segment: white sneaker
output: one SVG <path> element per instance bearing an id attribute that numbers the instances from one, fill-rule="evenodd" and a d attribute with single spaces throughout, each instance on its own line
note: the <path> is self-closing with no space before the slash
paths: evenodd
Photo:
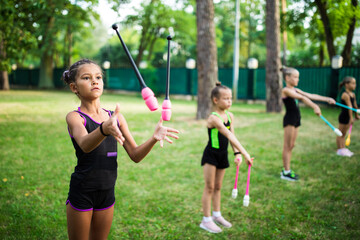
<path id="1" fill-rule="evenodd" d="M 213 221 L 209 221 L 209 222 L 202 221 L 200 225 L 201 228 L 208 231 L 212 233 L 218 233 L 222 232 L 222 229 L 217 226 Z"/>
<path id="2" fill-rule="evenodd" d="M 221 216 L 220 217 L 216 217 L 212 216 L 213 220 L 217 223 L 227 228 L 233 227 L 232 226 L 232 224 L 226 220 Z"/>
<path id="3" fill-rule="evenodd" d="M 349 150 L 345 148 L 341 148 L 343 149 L 338 149 L 337 151 L 337 155 L 342 156 L 350 157 L 353 156 L 353 153 Z"/>

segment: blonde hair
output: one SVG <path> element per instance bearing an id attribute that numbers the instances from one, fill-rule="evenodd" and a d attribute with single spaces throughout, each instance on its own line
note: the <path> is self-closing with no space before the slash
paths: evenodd
<path id="1" fill-rule="evenodd" d="M 281 70 L 283 74 L 283 79 L 286 80 L 286 76 L 290 76 L 291 75 L 295 72 L 299 70 L 296 70 L 295 68 L 283 66 L 284 67 L 280 68 L 280 72 Z"/>

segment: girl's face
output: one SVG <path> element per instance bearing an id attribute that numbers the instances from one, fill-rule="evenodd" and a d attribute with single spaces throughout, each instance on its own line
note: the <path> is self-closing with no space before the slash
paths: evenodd
<path id="1" fill-rule="evenodd" d="M 294 87 L 298 85 L 299 79 L 299 72 L 296 70 L 294 71 L 289 75 L 286 76 L 286 81 L 287 85 Z"/>
<path id="2" fill-rule="evenodd" d="M 231 107 L 232 103 L 232 91 L 229 89 L 220 89 L 219 94 L 219 98 L 214 98 L 214 102 L 217 107 L 223 110 L 229 109 Z"/>
<path id="3" fill-rule="evenodd" d="M 353 78 L 349 83 L 345 84 L 345 88 L 349 91 L 355 91 L 356 87 L 356 80 Z"/>
<path id="4" fill-rule="evenodd" d="M 101 96 L 103 92 L 103 83 L 102 72 L 99 66 L 96 65 L 92 63 L 88 64 L 83 64 L 83 65 L 79 67 L 75 82 L 76 83 L 71 83 L 70 86 L 73 92 L 78 94 L 79 97 L 91 98 L 92 99 L 97 98 Z"/>

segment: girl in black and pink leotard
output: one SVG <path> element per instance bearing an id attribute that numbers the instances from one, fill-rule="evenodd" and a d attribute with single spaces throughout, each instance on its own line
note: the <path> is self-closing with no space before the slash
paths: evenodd
<path id="1" fill-rule="evenodd" d="M 100 100 L 104 86 L 101 67 L 92 61 L 84 59 L 75 63 L 63 73 L 63 79 L 69 86 L 72 92 L 76 94 L 81 102 L 80 106 L 77 111 L 71 111 L 66 117 L 69 133 L 76 152 L 77 164 L 71 177 L 69 194 L 66 203 L 66 207 L 69 239 L 102 239 L 106 239 L 109 233 L 113 217 L 115 199 L 114 188 L 117 175 L 117 142 L 122 145 L 131 159 L 135 162 L 140 162 L 151 150 L 159 140 L 162 147 L 164 140 L 173 143 L 168 137 L 179 138 L 174 133 L 178 133 L 178 130 L 162 126 L 161 118 L 156 126 L 153 135 L 143 144 L 137 145 L 129 129 L 125 118 L 120 112 L 119 104 L 114 112 L 106 110 L 101 107 Z"/>

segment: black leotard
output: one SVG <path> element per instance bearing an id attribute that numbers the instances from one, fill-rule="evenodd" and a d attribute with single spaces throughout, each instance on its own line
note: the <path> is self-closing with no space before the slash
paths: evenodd
<path id="1" fill-rule="evenodd" d="M 205 149 L 204 150 L 202 159 L 201 164 L 202 166 L 206 163 L 216 166 L 216 168 L 221 169 L 228 168 L 229 166 L 228 155 L 228 139 L 223 135 L 219 132 L 217 128 L 208 128 L 208 132 L 209 140 L 207 145 Z M 217 116 L 223 120 L 225 126 L 229 129 L 231 124 L 231 119 L 227 111 L 226 112 L 228 119 L 227 123 L 222 119 L 220 115 L 215 112 L 211 113 Z"/>
<path id="2" fill-rule="evenodd" d="M 286 111 L 285 115 L 283 119 L 283 127 L 285 127 L 288 125 L 299 127 L 301 124 L 301 117 L 300 110 L 298 104 L 298 100 L 290 97 L 287 97 L 282 99 L 285 106 Z"/>
<path id="3" fill-rule="evenodd" d="M 349 124 L 350 118 L 349 114 L 349 110 L 345 108 L 341 108 L 341 112 L 338 118 L 339 123 L 344 124 Z M 350 96 L 350 94 L 346 92 L 350 97 L 351 105 L 352 108 L 355 108 L 355 98 Z M 345 101 L 341 99 L 341 103 L 345 105 L 347 105 Z"/>

